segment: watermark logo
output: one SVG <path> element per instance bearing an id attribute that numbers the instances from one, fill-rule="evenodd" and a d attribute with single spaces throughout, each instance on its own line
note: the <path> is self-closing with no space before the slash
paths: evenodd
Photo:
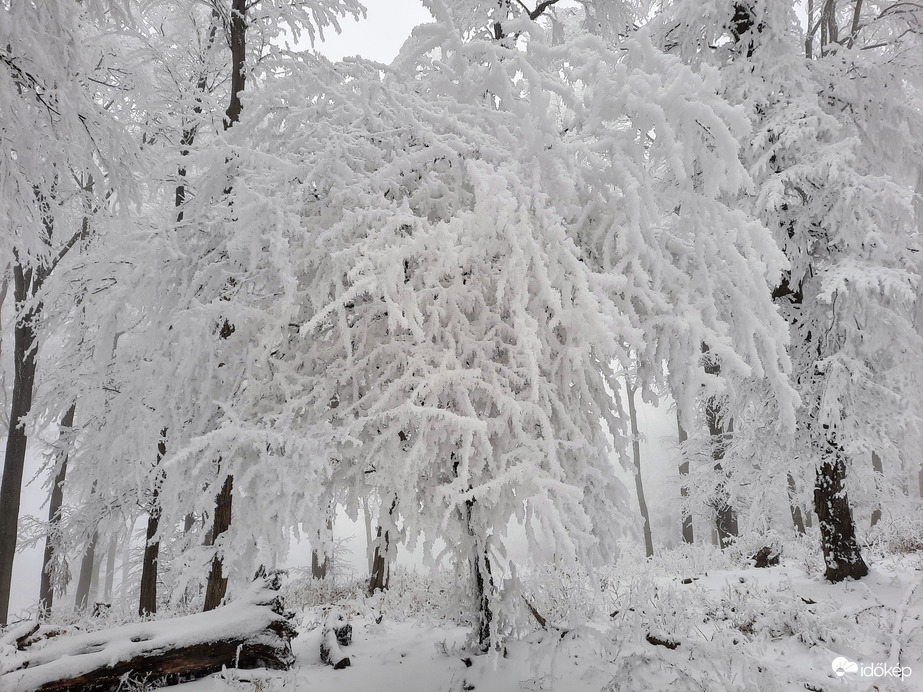
<path id="1" fill-rule="evenodd" d="M 855 673 L 858 671 L 859 667 L 857 663 L 850 661 L 844 657 L 837 657 L 832 663 L 832 667 L 834 672 L 839 678 L 849 673 Z"/>
<path id="2" fill-rule="evenodd" d="M 912 671 L 909 666 L 893 666 L 885 663 L 861 664 L 851 661 L 844 657 L 838 657 L 832 661 L 831 666 L 835 674 L 839 677 L 843 677 L 847 675 L 857 675 L 863 678 L 876 678 L 891 677 L 903 679 L 910 677 Z"/>

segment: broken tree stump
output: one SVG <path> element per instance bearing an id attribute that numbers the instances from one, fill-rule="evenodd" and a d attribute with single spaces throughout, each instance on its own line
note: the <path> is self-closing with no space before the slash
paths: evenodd
<path id="1" fill-rule="evenodd" d="M 344 654 L 340 648 L 342 646 L 348 646 L 352 640 L 352 625 L 344 621 L 343 616 L 334 611 L 327 615 L 322 631 L 322 635 L 320 647 L 320 656 L 323 663 L 331 665 L 336 671 L 352 665 L 349 657 Z"/>
<path id="2" fill-rule="evenodd" d="M 751 557 L 756 568 L 767 568 L 773 566 L 778 566 L 780 561 L 780 552 L 774 550 L 767 545 L 759 550 L 756 554 Z"/>
<path id="3" fill-rule="evenodd" d="M 253 668 L 262 667 L 285 670 L 295 662 L 290 643 L 296 632 L 290 621 L 294 614 L 285 610 L 278 592 L 280 585 L 278 573 L 259 577 L 242 598 L 212 611 L 173 619 L 138 623 L 95 632 L 61 636 L 43 646 L 33 647 L 7 662 L 7 668 L 0 677 L 0 688 L 5 692 L 26 692 L 93 691 L 114 690 L 131 678 L 172 684 L 200 678 L 225 668 Z"/>

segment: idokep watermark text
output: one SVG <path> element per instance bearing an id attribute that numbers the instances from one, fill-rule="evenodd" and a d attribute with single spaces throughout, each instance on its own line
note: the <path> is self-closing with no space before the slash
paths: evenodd
<path id="1" fill-rule="evenodd" d="M 903 680 L 911 676 L 913 670 L 908 666 L 893 665 L 886 663 L 857 663 L 843 657 L 838 657 L 831 663 L 834 673 L 839 677 L 885 678 L 891 677 Z"/>

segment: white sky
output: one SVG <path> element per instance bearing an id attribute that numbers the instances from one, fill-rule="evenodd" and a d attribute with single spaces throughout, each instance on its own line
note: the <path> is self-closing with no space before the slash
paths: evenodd
<path id="1" fill-rule="evenodd" d="M 414 26 L 431 21 L 432 17 L 419 0 L 362 0 L 367 9 L 367 18 L 359 21 L 345 20 L 342 24 L 342 33 L 338 35 L 331 31 L 324 41 L 316 47 L 331 60 L 339 60 L 345 57 L 359 54 L 363 57 L 384 63 L 391 63 Z"/>

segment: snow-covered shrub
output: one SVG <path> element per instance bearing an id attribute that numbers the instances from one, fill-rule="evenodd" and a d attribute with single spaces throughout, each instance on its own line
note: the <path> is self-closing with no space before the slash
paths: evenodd
<path id="1" fill-rule="evenodd" d="M 297 611 L 303 610 L 316 614 L 332 608 L 371 619 L 381 618 L 400 621 L 413 618 L 436 620 L 446 618 L 460 621 L 468 607 L 462 607 L 457 586 L 448 572 L 411 571 L 396 566 L 391 573 L 390 588 L 370 596 L 367 591 L 368 581 L 363 579 L 336 584 L 328 580 L 313 579 L 307 570 L 295 574 L 283 588 L 286 606 Z"/>

